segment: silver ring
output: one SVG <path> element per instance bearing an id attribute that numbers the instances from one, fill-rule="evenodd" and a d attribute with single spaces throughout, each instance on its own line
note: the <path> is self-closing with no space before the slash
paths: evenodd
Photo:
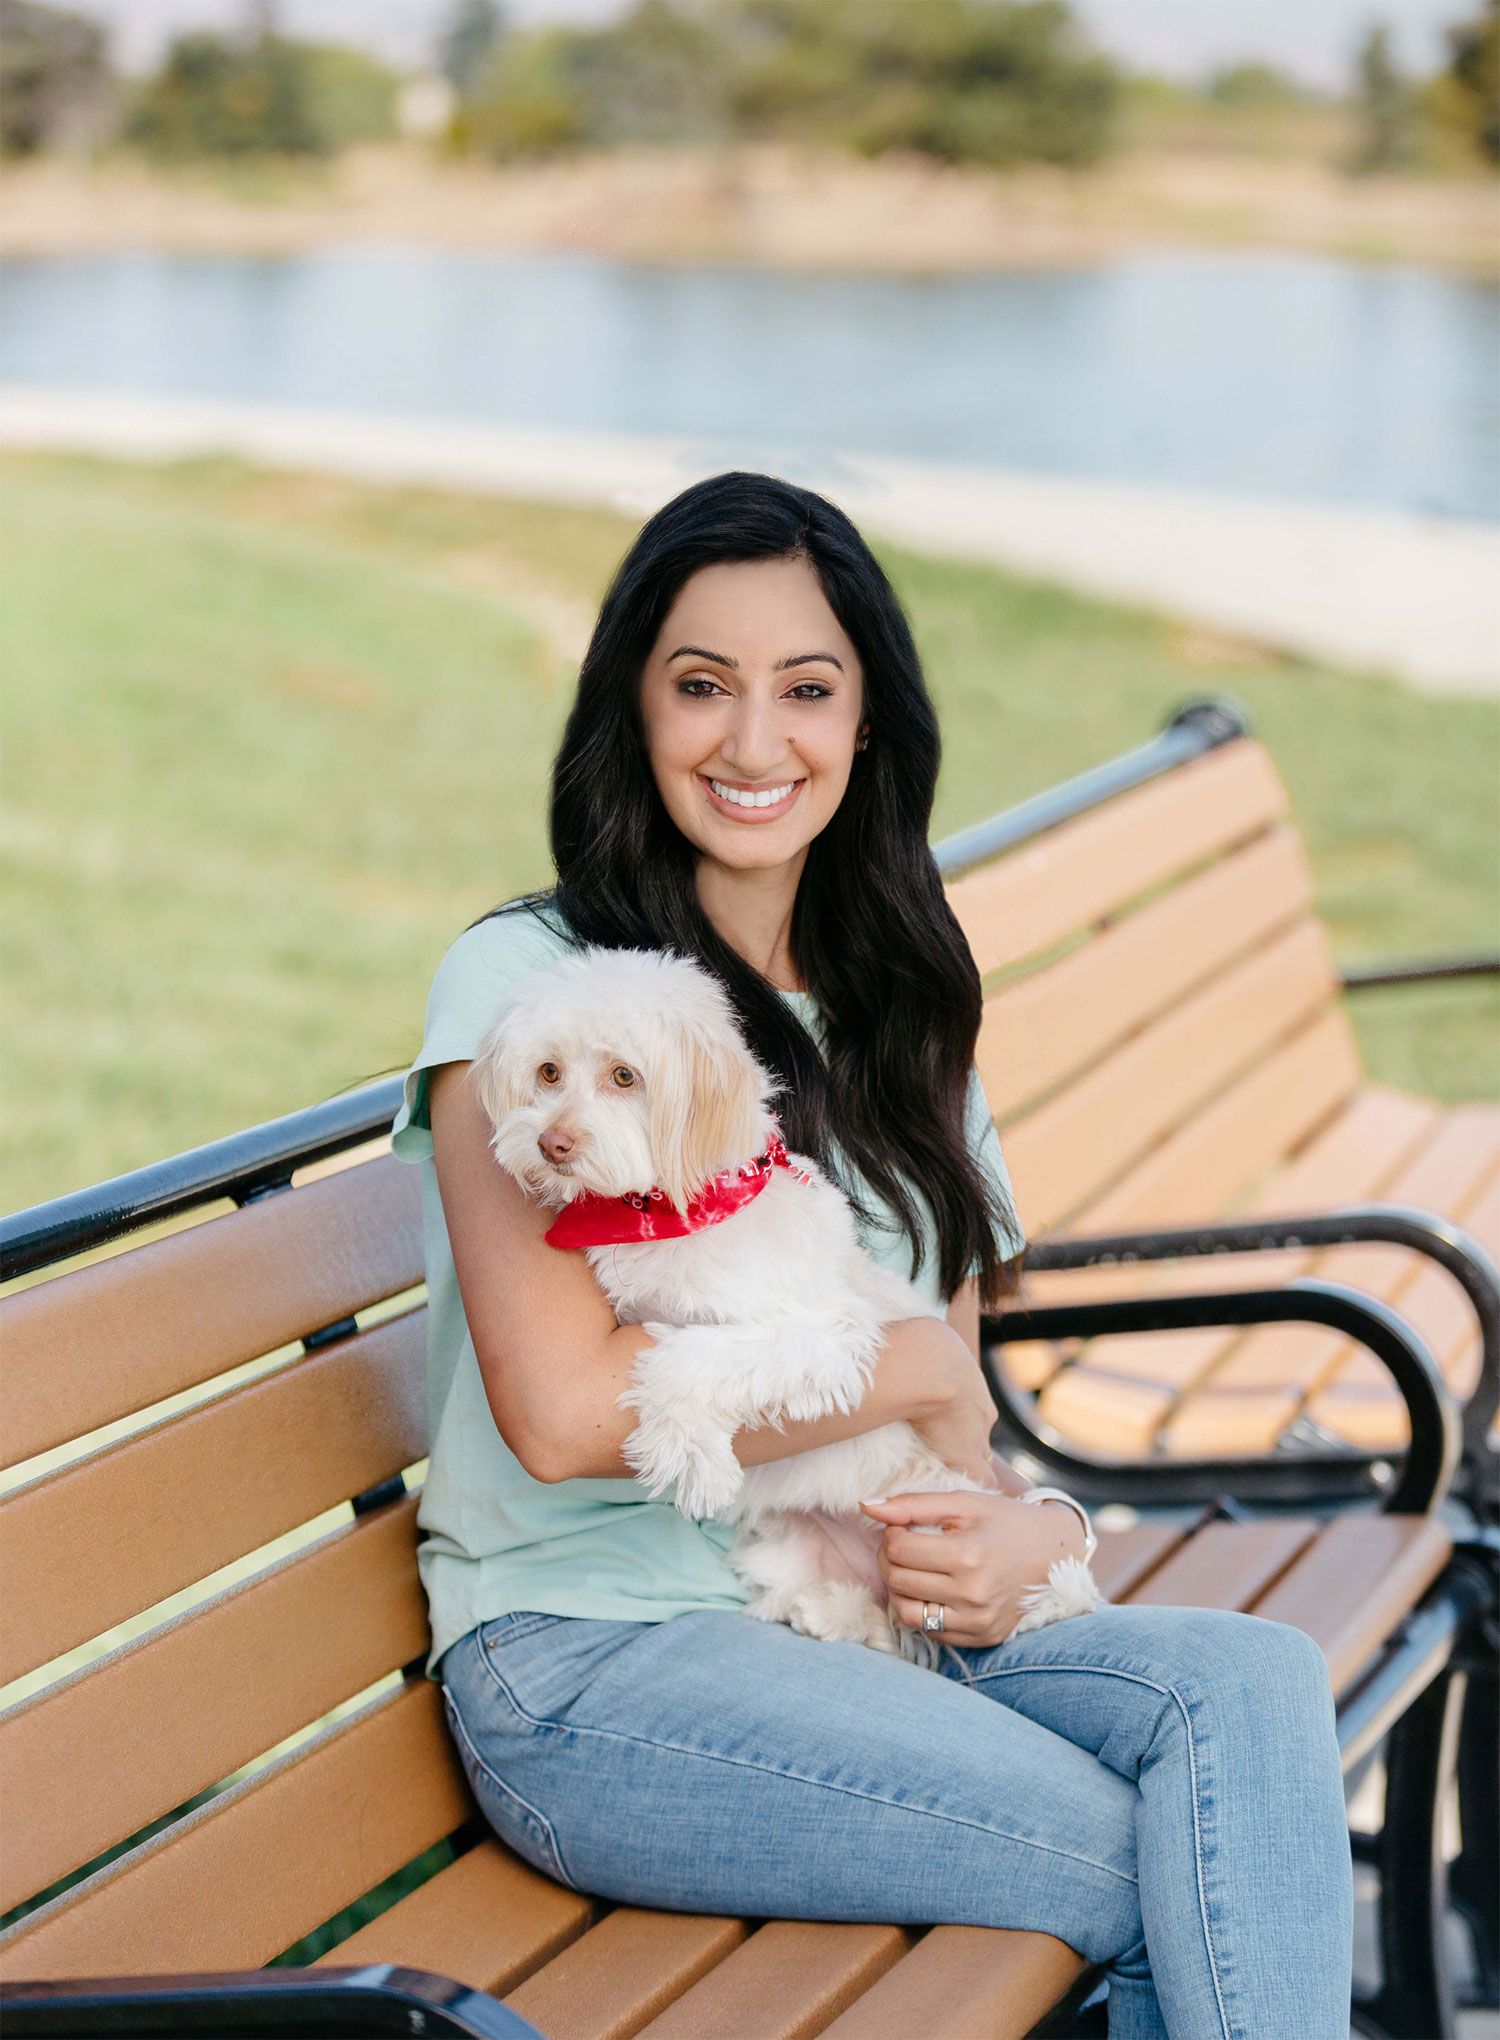
<path id="1" fill-rule="evenodd" d="M 928 1633 L 940 1633 L 944 1630 L 945 1611 L 944 1604 L 931 1605 L 925 1602 L 922 1605 L 922 1630 Z"/>

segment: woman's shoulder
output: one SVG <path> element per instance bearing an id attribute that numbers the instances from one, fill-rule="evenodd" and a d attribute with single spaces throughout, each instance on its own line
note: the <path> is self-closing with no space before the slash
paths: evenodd
<path id="1" fill-rule="evenodd" d="M 487 1001 L 486 1026 L 499 999 L 530 973 L 547 967 L 569 951 L 571 942 L 549 894 L 513 901 L 468 928 L 451 946 L 437 967 L 429 1000 L 429 1019 L 434 1007 L 469 1006 L 478 1001 Z"/>
<path id="2" fill-rule="evenodd" d="M 402 1159 L 419 1160 L 432 1154 L 428 1128 L 426 1072 L 444 1064 L 471 1061 L 503 1000 L 527 976 L 550 965 L 570 949 L 570 939 L 548 895 L 512 902 L 469 928 L 452 944 L 437 968 L 427 1003 L 422 1046 L 407 1075 L 404 1102 L 393 1129 L 393 1149 Z"/>

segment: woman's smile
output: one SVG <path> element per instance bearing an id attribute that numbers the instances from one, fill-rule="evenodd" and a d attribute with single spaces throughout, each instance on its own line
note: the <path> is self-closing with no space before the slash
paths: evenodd
<path id="1" fill-rule="evenodd" d="M 697 777 L 710 805 L 715 811 L 741 823 L 763 823 L 776 820 L 791 810 L 806 782 L 804 777 L 784 777 L 771 784 L 723 779 L 700 772 Z"/>

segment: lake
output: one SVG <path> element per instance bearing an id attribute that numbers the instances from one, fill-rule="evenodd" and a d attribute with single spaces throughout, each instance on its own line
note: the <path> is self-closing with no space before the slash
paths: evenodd
<path id="1" fill-rule="evenodd" d="M 478 255 L 447 250 L 343 248 L 276 259 L 126 254 L 12 261 L 0 299 L 0 377 L 11 380 L 695 438 L 724 460 L 792 472 L 842 450 L 1489 520 L 1500 519 L 1500 292 L 1483 281 L 1327 260 L 1240 255 L 1134 259 L 1095 268 L 923 279 L 730 268 L 636 266 L 588 257 Z"/>

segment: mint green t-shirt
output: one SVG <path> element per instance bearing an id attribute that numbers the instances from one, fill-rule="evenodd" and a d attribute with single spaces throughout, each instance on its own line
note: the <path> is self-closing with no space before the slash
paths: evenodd
<path id="1" fill-rule="evenodd" d="M 444 1064 L 472 1059 L 501 1002 L 524 977 L 569 952 L 566 940 L 546 914 L 521 908 L 483 921 L 459 937 L 438 968 L 429 999 L 422 1047 L 406 1079 L 404 1104 L 392 1132 L 397 1157 L 420 1165 L 428 1307 L 427 1416 L 432 1450 L 418 1521 L 426 1534 L 417 1556 L 431 1614 L 433 1668 L 447 1649 L 479 1624 L 516 1610 L 598 1619 L 659 1621 L 696 1610 L 740 1607 L 747 1596 L 725 1560 L 733 1531 L 717 1522 L 686 1519 L 671 1503 L 650 1500 L 634 1479 L 580 1479 L 547 1484 L 532 1479 L 506 1445 L 492 1417 L 464 1314 L 438 1191 L 427 1107 L 426 1071 Z M 862 1228 L 863 1243 L 876 1260 L 909 1277 L 910 1249 L 889 1208 L 864 1190 L 874 1222 Z M 969 1136 L 981 1168 L 1010 1197 L 998 1140 L 976 1074 L 969 1095 Z M 816 1008 L 810 994 L 785 994 L 807 1024 L 816 1027 Z M 935 1273 L 929 1264 L 915 1281 L 919 1291 L 939 1302 Z M 1007 1259 L 1025 1244 L 1018 1235 L 1001 1241 Z"/>

